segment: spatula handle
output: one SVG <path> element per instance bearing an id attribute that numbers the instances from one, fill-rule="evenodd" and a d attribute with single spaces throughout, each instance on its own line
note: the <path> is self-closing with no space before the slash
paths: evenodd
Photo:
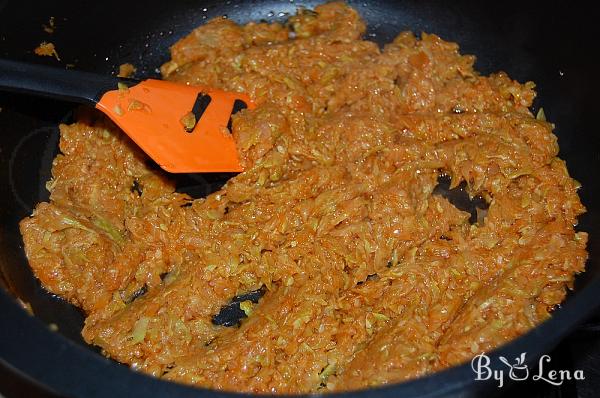
<path id="1" fill-rule="evenodd" d="M 117 77 L 99 75 L 87 72 L 64 69 L 0 59 L 0 90 L 24 93 L 82 103 L 95 104 L 105 91 L 117 89 L 117 84 L 121 79 Z"/>

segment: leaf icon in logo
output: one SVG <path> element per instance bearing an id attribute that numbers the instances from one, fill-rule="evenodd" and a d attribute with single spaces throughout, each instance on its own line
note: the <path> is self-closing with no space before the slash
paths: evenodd
<path id="1" fill-rule="evenodd" d="M 509 375 L 510 379 L 518 381 L 527 379 L 529 375 L 529 371 L 527 363 L 525 364 L 526 353 L 521 353 L 521 355 L 515 358 L 515 364 L 510 364 L 508 360 L 504 356 L 499 356 L 499 360 L 503 363 L 509 367 Z"/>

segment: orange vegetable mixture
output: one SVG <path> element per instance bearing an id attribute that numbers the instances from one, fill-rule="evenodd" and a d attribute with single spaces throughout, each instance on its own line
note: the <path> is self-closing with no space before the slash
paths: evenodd
<path id="1" fill-rule="evenodd" d="M 219 17 L 198 28 L 171 48 L 171 60 L 161 67 L 164 79 L 249 93 L 258 107 L 235 114 L 232 128 L 246 171 L 230 179 L 221 190 L 198 200 L 176 191 L 167 174 L 148 166 L 147 158 L 114 124 L 95 114 L 61 127 L 60 155 L 54 160 L 49 203 L 40 203 L 32 216 L 22 221 L 21 228 L 29 263 L 45 287 L 83 309 L 87 316 L 82 335 L 111 358 L 163 379 L 230 391 L 273 393 L 308 393 L 358 389 L 415 378 L 469 360 L 474 354 L 490 350 L 522 334 L 549 317 L 585 264 L 587 233 L 573 231 L 583 208 L 577 195 L 578 183 L 569 177 L 550 123 L 534 118 L 529 109 L 534 98 L 533 83 L 520 84 L 503 73 L 481 76 L 473 69 L 474 57 L 459 54 L 457 45 L 425 32 L 419 38 L 405 31 L 382 49 L 362 37 L 366 26 L 356 11 L 342 3 L 327 3 L 311 11 L 302 9 L 285 24 L 250 23 L 243 26 Z M 468 215 L 434 192 L 439 174 L 451 175 L 453 187 L 464 181 L 471 195 L 480 195 L 490 203 L 486 217 L 471 225 Z M 247 301 L 241 306 L 248 315 L 238 327 L 215 326 L 211 318 L 235 296 L 262 287 L 267 291 L 257 304 Z"/>

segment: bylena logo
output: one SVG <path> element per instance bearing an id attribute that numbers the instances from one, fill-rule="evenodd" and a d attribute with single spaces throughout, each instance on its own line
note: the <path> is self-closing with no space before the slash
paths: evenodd
<path id="1" fill-rule="evenodd" d="M 529 375 L 529 370 L 527 365 L 525 362 L 526 353 L 522 353 L 519 357 L 515 358 L 515 364 L 510 364 L 506 358 L 502 356 L 499 357 L 499 360 L 507 366 L 509 367 L 509 373 L 508 375 L 511 380 L 519 381 L 528 379 Z"/>
<path id="2" fill-rule="evenodd" d="M 493 379 L 497 381 L 499 389 L 504 386 L 507 377 L 509 380 L 518 381 L 528 380 L 531 375 L 532 380 L 536 381 L 541 380 L 556 386 L 562 385 L 565 380 L 585 380 L 583 370 L 547 370 L 547 366 L 551 361 L 550 355 L 544 355 L 540 357 L 536 373 L 530 375 L 530 370 L 526 362 L 526 352 L 515 358 L 513 364 L 503 356 L 497 358 L 508 368 L 504 369 L 492 369 L 490 366 L 491 360 L 486 354 L 482 353 L 474 357 L 471 362 L 471 367 L 475 375 L 475 380 L 481 381 Z"/>

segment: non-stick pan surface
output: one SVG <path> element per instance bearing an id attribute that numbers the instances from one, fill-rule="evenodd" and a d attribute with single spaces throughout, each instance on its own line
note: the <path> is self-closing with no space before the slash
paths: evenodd
<path id="1" fill-rule="evenodd" d="M 548 119 L 556 124 L 562 158 L 566 160 L 571 174 L 584 185 L 579 194 L 589 213 L 581 217 L 579 229 L 590 232 L 588 272 L 578 277 L 575 290 L 551 319 L 492 355 L 492 367 L 503 367 L 496 359 L 500 354 L 512 359 L 525 351 L 530 360 L 548 351 L 600 303 L 600 199 L 600 146 L 597 121 L 600 66 L 596 54 L 597 23 L 594 13 L 570 2 L 551 3 L 442 1 L 366 1 L 351 1 L 369 24 L 368 38 L 382 44 L 391 40 L 399 31 L 430 32 L 460 43 L 462 52 L 478 55 L 477 69 L 485 74 L 502 69 L 519 81 L 535 80 L 539 95 L 535 108 L 543 106 Z M 109 396 L 137 397 L 176 396 L 187 397 L 228 395 L 159 381 L 134 372 L 103 357 L 81 340 L 80 333 L 83 317 L 75 308 L 44 292 L 29 271 L 17 226 L 19 220 L 30 213 L 37 202 L 48 198 L 43 184 L 49 177 L 51 162 L 57 150 L 57 123 L 70 120 L 71 104 L 0 94 L 0 288 L 0 363 L 25 377 L 27 381 L 63 395 L 92 397 Z M 156 67 L 168 59 L 168 47 L 207 19 L 222 15 L 239 22 L 254 20 L 283 20 L 299 6 L 313 7 L 317 1 L 165 1 L 127 2 L 112 0 L 94 2 L 68 1 L 39 2 L 30 0 L 0 1 L 0 57 L 69 67 L 103 73 L 114 73 L 120 63 L 130 62 L 138 67 L 138 76 L 157 75 Z M 475 380 L 469 364 L 410 382 L 362 392 L 363 397 L 430 396 L 475 396 L 496 386 Z M 180 177 L 178 187 L 200 197 L 219 188 L 227 176 L 222 175 Z M 53 41 L 61 60 L 33 55 L 33 49 L 42 41 Z M 31 304 L 35 317 L 29 315 L 17 305 L 14 295 Z M 42 28 L 53 15 L 56 31 L 49 35 Z M 49 331 L 50 322 L 58 326 L 58 332 Z"/>

